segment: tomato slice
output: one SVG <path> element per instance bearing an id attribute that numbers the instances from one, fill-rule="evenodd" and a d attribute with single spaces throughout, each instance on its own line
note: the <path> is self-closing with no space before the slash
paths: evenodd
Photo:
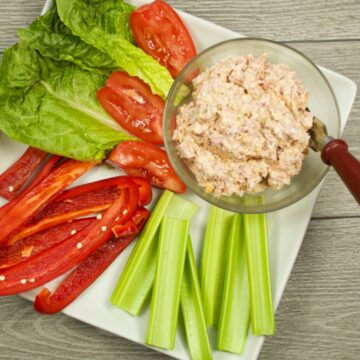
<path id="1" fill-rule="evenodd" d="M 155 186 L 168 189 L 178 193 L 182 193 L 186 191 L 186 186 L 177 175 L 172 167 L 165 151 L 155 145 L 143 142 L 131 141 L 123 141 L 113 150 L 108 158 L 108 162 L 119 167 L 131 176 L 136 176 L 146 178 Z"/>
<path id="2" fill-rule="evenodd" d="M 106 111 L 126 130 L 145 141 L 160 145 L 163 143 L 162 132 L 162 118 L 164 107 L 164 100 L 159 96 L 152 93 L 150 87 L 137 77 L 133 77 L 122 71 L 117 71 L 112 73 L 106 83 L 106 87 L 100 89 L 97 94 L 98 99 Z"/>
<path id="3" fill-rule="evenodd" d="M 172 76 L 175 78 L 192 57 L 196 56 L 196 49 L 193 41 L 187 29 L 181 19 L 170 5 L 161 0 L 157 0 L 150 4 L 140 7 L 131 14 L 130 19 L 130 23 L 131 29 L 138 46 L 168 69 Z"/>

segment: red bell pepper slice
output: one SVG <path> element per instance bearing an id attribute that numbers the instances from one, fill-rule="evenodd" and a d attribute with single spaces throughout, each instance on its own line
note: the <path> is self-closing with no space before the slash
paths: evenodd
<path id="1" fill-rule="evenodd" d="M 147 180 L 139 178 L 123 176 L 120 176 L 94 182 L 87 184 L 78 186 L 63 192 L 37 213 L 30 223 L 21 228 L 15 235 L 8 239 L 7 244 L 13 244 L 23 238 L 78 217 L 103 211 L 109 208 L 119 195 L 122 186 L 126 186 L 129 180 L 133 182 L 138 186 L 139 192 L 139 205 L 144 205 L 151 201 L 152 193 L 151 185 Z"/>
<path id="2" fill-rule="evenodd" d="M 56 313 L 62 310 L 74 300 L 95 281 L 127 246 L 132 242 L 136 235 L 132 235 L 123 239 L 112 239 L 106 242 L 97 249 L 74 270 L 56 290 L 52 294 L 48 288 L 43 288 L 40 293 L 36 296 L 34 304 L 35 310 L 41 313 L 48 314 Z"/>
<path id="3" fill-rule="evenodd" d="M 34 188 L 37 185 L 46 177 L 52 172 L 59 162 L 62 157 L 57 155 L 52 155 L 47 161 L 46 163 L 40 170 L 32 180 L 26 188 L 25 191 L 28 192 Z"/>
<path id="4" fill-rule="evenodd" d="M 36 170 L 47 155 L 47 153 L 37 149 L 29 147 L 21 157 L 9 168 L 5 172 L 0 175 L 0 196 L 10 200 L 16 197 L 19 193 L 25 184 L 30 178 Z"/>
<path id="5" fill-rule="evenodd" d="M 133 219 L 129 219 L 126 223 L 122 224 L 116 225 L 112 228 L 112 230 L 116 238 L 124 238 L 131 235 L 132 234 L 137 232 L 137 229 L 135 223 Z"/>
<path id="6" fill-rule="evenodd" d="M 22 197 L 23 197 L 39 183 L 47 176 L 50 174 L 50 173 L 54 168 L 60 159 L 61 157 L 56 155 L 52 155 L 48 160 L 44 166 L 42 168 L 31 181 L 29 185 L 22 191 L 20 195 L 10 201 L 1 207 L 0 208 L 0 218 L 2 218 L 9 210 L 11 208 L 17 204 Z"/>
<path id="7" fill-rule="evenodd" d="M 61 311 L 73 301 L 101 275 L 105 270 L 115 259 L 133 240 L 141 230 L 150 214 L 145 208 L 137 210 L 133 217 L 136 216 L 141 217 L 142 221 L 138 225 L 136 232 L 124 238 L 118 239 L 112 239 L 104 243 L 87 258 L 64 280 L 56 290 L 52 294 L 46 287 L 35 297 L 34 307 L 38 312 L 46 314 L 52 314 Z"/>
<path id="8" fill-rule="evenodd" d="M 41 285 L 59 276 L 68 271 L 81 262 L 100 246 L 107 241 L 113 236 L 111 228 L 118 222 L 126 222 L 135 212 L 138 202 L 138 187 L 130 181 L 122 190 L 119 197 L 107 211 L 103 214 L 102 218 L 92 224 L 83 230 L 50 248 L 19 264 L 0 271 L 0 295 L 12 295 L 32 289 Z"/>
<path id="9" fill-rule="evenodd" d="M 8 211 L 0 220 L 0 227 L 1 231 L 0 236 L 0 244 L 4 243 L 12 235 L 26 222 L 30 221 L 31 219 L 41 207 L 45 205 L 56 195 L 63 191 L 67 187 L 79 177 L 91 168 L 96 165 L 96 163 L 88 162 L 82 162 L 74 160 L 67 160 L 59 166 L 37 185 L 19 200 L 17 204 Z"/>
<path id="10" fill-rule="evenodd" d="M 75 187 L 65 191 L 54 199 L 54 202 L 67 201 L 80 196 L 84 196 L 86 200 L 86 203 L 98 203 L 97 198 L 102 198 L 107 195 L 101 192 L 105 190 L 108 191 L 109 203 L 111 203 L 117 198 L 119 191 L 119 185 L 129 180 L 135 183 L 139 189 L 139 206 L 145 206 L 152 200 L 152 190 L 150 182 L 145 179 L 137 177 L 119 176 L 110 178 L 105 179 Z M 81 197 L 79 200 L 82 201 Z M 48 207 L 50 207 L 50 203 Z"/>
<path id="11" fill-rule="evenodd" d="M 13 245 L 10 245 L 0 248 L 0 269 L 12 266 L 25 261 L 34 256 L 52 247 L 58 243 L 66 239 L 71 235 L 77 233 L 96 220 L 93 216 L 92 218 L 88 218 L 78 219 L 71 222 L 64 223 L 22 239 Z"/>
<path id="12" fill-rule="evenodd" d="M 138 186 L 139 190 L 139 205 L 140 207 L 148 205 L 151 202 L 152 198 L 152 187 L 150 182 L 146 179 L 139 177 L 130 177 L 131 180 Z"/>
<path id="13" fill-rule="evenodd" d="M 132 218 L 127 221 L 126 223 L 120 224 L 116 224 L 112 229 L 113 232 L 116 238 L 125 237 L 129 236 L 135 233 L 137 233 L 142 229 L 150 214 L 149 210 L 145 209 L 147 208 L 141 207 L 143 208 L 138 208 Z"/>

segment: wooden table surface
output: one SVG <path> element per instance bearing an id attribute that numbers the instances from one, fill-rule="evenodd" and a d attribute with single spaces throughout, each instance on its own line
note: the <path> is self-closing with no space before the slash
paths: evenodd
<path id="1" fill-rule="evenodd" d="M 360 208 L 334 173 L 330 170 L 318 200 L 305 239 L 276 315 L 277 329 L 276 336 L 267 339 L 260 355 L 259 360 L 304 359 L 328 360 L 332 359 L 357 360 L 360 356 Z M 169 0 L 171 4 L 192 14 L 247 35 L 263 37 L 286 42 L 303 52 L 318 63 L 351 78 L 360 86 L 360 0 L 304 0 L 297 2 L 291 0 L 259 1 L 223 0 L 201 0 L 193 1 Z M 0 298 L 0 359 L 34 359 L 39 360 L 62 359 L 164 359 L 168 357 L 143 347 L 60 314 L 48 317 L 37 315 L 33 310 L 31 304 L 19 297 Z M 41 11 L 45 0 L 0 0 L 0 52 L 17 41 L 16 30 L 30 23 Z M 360 100 L 358 94 L 343 136 L 348 143 L 353 153 L 360 159 Z"/>

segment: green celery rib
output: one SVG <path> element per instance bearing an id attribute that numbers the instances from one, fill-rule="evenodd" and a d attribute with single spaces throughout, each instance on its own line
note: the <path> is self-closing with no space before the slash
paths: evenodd
<path id="1" fill-rule="evenodd" d="M 155 261 L 157 245 L 156 236 L 161 221 L 174 195 L 172 192 L 165 190 L 160 198 L 138 240 L 117 283 L 111 296 L 110 301 L 113 305 L 122 309 L 133 315 L 137 315 L 140 311 L 141 307 L 149 293 L 153 282 L 155 271 Z"/>
<path id="2" fill-rule="evenodd" d="M 180 301 L 180 292 L 186 252 L 186 246 L 189 233 L 189 221 L 164 216 L 160 229 L 158 250 L 157 254 L 156 269 L 151 302 L 149 319 L 146 337 L 146 344 L 165 349 L 173 349 L 175 344 L 175 340 Z"/>
<path id="3" fill-rule="evenodd" d="M 158 231 L 161 221 L 164 215 L 190 221 L 197 210 L 198 206 L 179 196 L 175 196 L 172 192 L 165 190 L 162 195 L 152 213 L 136 244 L 112 294 L 110 301 L 113 305 L 122 309 L 133 315 L 138 315 L 152 287 L 155 275 Z"/>
<path id="4" fill-rule="evenodd" d="M 198 209 L 198 205 L 195 204 L 189 201 L 182 197 L 178 196 L 174 196 L 171 201 L 171 202 L 168 207 L 165 214 L 166 216 L 171 217 L 178 219 L 190 221 L 191 219 Z"/>
<path id="5" fill-rule="evenodd" d="M 200 281 L 203 303 L 205 319 L 208 326 L 216 326 L 218 322 L 220 311 L 223 288 L 225 269 L 228 238 L 232 213 L 214 206 L 211 206 L 207 225 L 205 235 L 200 272 Z"/>
<path id="6" fill-rule="evenodd" d="M 247 255 L 248 273 L 250 293 L 251 311 L 251 321 L 252 333 L 255 335 L 273 335 L 275 330 L 274 312 L 273 308 L 271 288 L 267 239 L 267 226 L 265 214 L 246 214 L 244 217 L 244 229 Z"/>
<path id="7" fill-rule="evenodd" d="M 197 269 L 193 252 L 191 240 L 189 235 L 187 245 L 187 251 L 181 288 L 181 294 L 180 298 L 186 333 L 187 341 L 192 360 L 212 360 L 212 352 L 207 330 L 203 309 L 199 282 Z"/>
<path id="8" fill-rule="evenodd" d="M 218 328 L 218 336 L 217 341 L 218 349 L 239 354 L 243 353 L 248 334 L 250 318 L 250 301 L 248 275 L 245 243 L 243 231 L 242 215 L 236 213 L 233 217 L 229 240 L 225 279 L 221 310 Z"/>

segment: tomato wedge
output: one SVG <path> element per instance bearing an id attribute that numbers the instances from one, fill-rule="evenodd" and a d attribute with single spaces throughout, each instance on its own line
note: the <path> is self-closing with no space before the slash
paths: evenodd
<path id="1" fill-rule="evenodd" d="M 196 49 L 190 34 L 181 19 L 170 5 L 165 2 L 160 0 L 154 2 L 140 7 L 131 14 L 130 19 L 130 26 L 133 34 L 138 46 L 168 69 L 172 76 L 175 78 L 192 57 L 196 56 Z"/>
<path id="2" fill-rule="evenodd" d="M 180 193 L 185 192 L 186 188 L 185 184 L 179 178 L 172 167 L 165 151 L 157 146 L 145 142 L 129 141 L 123 141 L 113 150 L 108 158 L 108 162 L 120 168 L 130 175 L 146 178 L 155 186 L 168 189 L 175 192 Z"/>
<path id="3" fill-rule="evenodd" d="M 105 110 L 127 131 L 143 140 L 159 145 L 163 143 L 162 132 L 162 118 L 164 107 L 164 100 L 159 96 L 152 93 L 150 87 L 137 77 L 130 76 L 126 73 L 121 71 L 117 71 L 112 73 L 106 83 L 106 87 L 100 89 L 97 94 L 98 99 Z"/>

